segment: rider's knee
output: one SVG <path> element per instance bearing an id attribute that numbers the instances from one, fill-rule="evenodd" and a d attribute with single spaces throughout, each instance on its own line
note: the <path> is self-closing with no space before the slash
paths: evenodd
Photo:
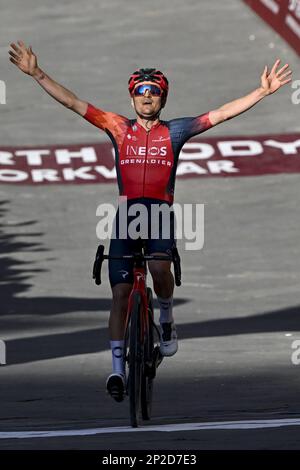
<path id="1" fill-rule="evenodd" d="M 113 302 L 119 304 L 123 304 L 128 302 L 128 300 L 132 287 L 131 285 L 125 284 L 126 283 L 122 284 L 121 283 L 116 285 L 112 288 Z"/>
<path id="2" fill-rule="evenodd" d="M 164 280 L 170 276 L 170 268 L 169 263 L 161 262 L 163 263 L 155 263 L 155 262 L 150 265 L 150 262 L 149 265 L 149 270 L 154 281 L 155 282 L 159 282 L 160 280 Z"/>

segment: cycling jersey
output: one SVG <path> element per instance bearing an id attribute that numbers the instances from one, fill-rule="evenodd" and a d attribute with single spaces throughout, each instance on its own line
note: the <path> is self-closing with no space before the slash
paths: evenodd
<path id="1" fill-rule="evenodd" d="M 125 196 L 129 199 L 146 198 L 158 199 L 169 203 L 173 203 L 176 171 L 179 155 L 184 143 L 193 136 L 201 133 L 212 127 L 208 113 L 195 117 L 186 117 L 165 121 L 160 121 L 147 132 L 135 119 L 131 120 L 120 115 L 104 111 L 88 104 L 87 113 L 83 116 L 86 120 L 107 133 L 111 140 L 115 151 L 115 164 L 120 196 Z"/>

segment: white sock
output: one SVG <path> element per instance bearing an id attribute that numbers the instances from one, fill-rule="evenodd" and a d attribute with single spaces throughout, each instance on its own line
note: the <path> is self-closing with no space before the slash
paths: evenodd
<path id="1" fill-rule="evenodd" d="M 172 309 L 173 311 L 173 296 L 172 296 L 168 298 L 162 298 L 157 296 L 157 299 L 159 303 L 160 309 L 160 315 L 159 322 L 162 323 L 169 323 L 174 321 L 173 314 Z"/>
<path id="2" fill-rule="evenodd" d="M 125 375 L 125 366 L 123 358 L 124 340 L 112 340 L 114 341 L 110 341 L 110 343 L 112 354 L 112 361 L 113 373 L 117 373 L 120 374 Z"/>

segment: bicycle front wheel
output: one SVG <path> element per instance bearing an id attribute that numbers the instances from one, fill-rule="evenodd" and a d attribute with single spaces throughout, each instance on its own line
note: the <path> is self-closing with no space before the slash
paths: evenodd
<path id="1" fill-rule="evenodd" d="M 148 330 L 146 334 L 144 348 L 144 356 L 142 372 L 141 383 L 141 406 L 142 416 L 143 420 L 150 420 L 151 416 L 152 405 L 153 385 L 154 376 L 153 369 L 155 368 L 154 361 L 154 330 L 153 307 L 153 303 L 152 290 L 148 286 L 147 290 L 148 310 Z"/>
<path id="2" fill-rule="evenodd" d="M 142 303 L 140 294 L 136 292 L 133 299 L 133 306 L 130 319 L 129 349 L 129 363 L 128 386 L 130 409 L 130 421 L 132 427 L 138 427 L 139 409 L 140 400 L 141 380 L 141 373 L 143 357 L 143 349 L 140 341 L 141 337 L 141 313 Z"/>

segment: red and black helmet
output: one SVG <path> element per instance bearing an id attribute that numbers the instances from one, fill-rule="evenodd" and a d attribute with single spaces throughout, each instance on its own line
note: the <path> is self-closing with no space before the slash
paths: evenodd
<path id="1" fill-rule="evenodd" d="M 136 71 L 129 77 L 128 86 L 129 92 L 131 95 L 136 85 L 141 82 L 151 82 L 155 83 L 163 90 L 165 99 L 167 98 L 169 86 L 168 80 L 162 72 L 154 68 L 143 68 Z"/>

